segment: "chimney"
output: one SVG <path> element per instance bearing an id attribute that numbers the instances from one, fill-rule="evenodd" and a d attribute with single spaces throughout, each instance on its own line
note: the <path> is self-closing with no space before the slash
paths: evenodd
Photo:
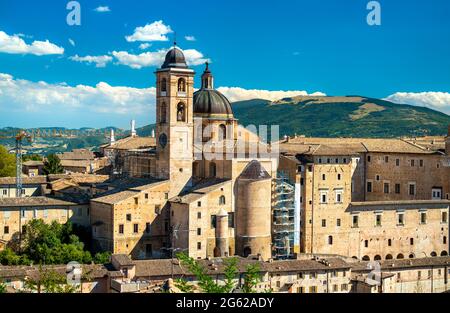
<path id="1" fill-rule="evenodd" d="M 131 136 L 134 137 L 136 136 L 135 124 L 135 120 L 132 120 L 131 123 Z"/>
<path id="2" fill-rule="evenodd" d="M 116 140 L 115 139 L 114 129 L 111 129 L 110 141 L 110 145 L 113 145 L 114 144 Z"/>

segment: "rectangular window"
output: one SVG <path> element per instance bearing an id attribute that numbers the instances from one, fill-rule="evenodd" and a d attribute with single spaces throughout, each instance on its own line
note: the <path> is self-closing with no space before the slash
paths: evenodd
<path id="1" fill-rule="evenodd" d="M 197 235 L 200 236 L 201 236 L 201 228 L 197 228 Z"/>
<path id="2" fill-rule="evenodd" d="M 119 234 L 124 234 L 124 225 L 123 224 L 119 224 Z"/>
<path id="3" fill-rule="evenodd" d="M 229 212 L 228 215 L 228 227 L 233 228 L 234 228 L 234 212 Z"/>
<path id="4" fill-rule="evenodd" d="M 370 192 L 368 193 L 372 192 L 372 182 L 367 182 L 367 192 Z"/>
<path id="5" fill-rule="evenodd" d="M 135 224 L 134 223 L 133 228 L 134 233 L 138 233 L 139 231 L 139 225 L 137 224 Z"/>
<path id="6" fill-rule="evenodd" d="M 4 226 L 4 234 L 9 234 L 9 226 Z"/>
<path id="7" fill-rule="evenodd" d="M 441 217 L 441 222 L 443 223 L 447 223 L 448 219 L 448 213 L 446 212 L 442 212 Z"/>
<path id="8" fill-rule="evenodd" d="M 317 277 L 317 273 L 315 272 L 311 272 L 310 274 L 312 279 L 316 279 Z"/>
<path id="9" fill-rule="evenodd" d="M 367 161 L 370 162 L 371 162 L 371 156 L 369 156 L 371 155 L 367 156 Z"/>
<path id="10" fill-rule="evenodd" d="M 304 278 L 304 274 L 302 273 L 298 273 L 297 275 L 297 279 L 303 279 Z"/>
<path id="11" fill-rule="evenodd" d="M 421 277 L 421 271 L 418 271 L 418 278 L 420 281 Z"/>
<path id="12" fill-rule="evenodd" d="M 414 167 L 415 165 L 415 160 L 413 159 L 411 160 L 410 161 L 411 167 Z"/>
<path id="13" fill-rule="evenodd" d="M 25 226 L 24 224 L 22 227 L 22 234 L 26 234 L 27 228 L 26 224 Z"/>
<path id="14" fill-rule="evenodd" d="M 200 250 L 202 249 L 202 245 L 201 242 L 197 242 L 197 249 Z"/>
<path id="15" fill-rule="evenodd" d="M 424 161 L 423 160 L 419 160 L 419 166 L 422 167 L 423 167 L 424 163 Z"/>
<path id="16" fill-rule="evenodd" d="M 420 223 L 422 224 L 426 224 L 427 222 L 427 216 L 426 212 L 421 212 L 420 215 Z"/>
<path id="17" fill-rule="evenodd" d="M 201 201 L 198 201 L 197 203 L 197 207 L 201 207 L 202 204 Z"/>
<path id="18" fill-rule="evenodd" d="M 131 221 L 132 219 L 132 215 L 130 214 L 126 214 L 126 219 L 127 221 Z"/>
<path id="19" fill-rule="evenodd" d="M 390 190 L 390 186 L 389 183 L 384 183 L 384 192 L 385 194 L 389 194 Z"/>
<path id="20" fill-rule="evenodd" d="M 341 287 L 341 291 L 348 291 L 348 284 L 342 284 Z"/>
<path id="21" fill-rule="evenodd" d="M 320 203 L 324 204 L 327 203 L 327 193 L 325 192 L 321 192 L 320 197 Z"/>
<path id="22" fill-rule="evenodd" d="M 334 284 L 333 287 L 333 292 L 337 292 L 338 290 L 338 285 Z"/>
<path id="23" fill-rule="evenodd" d="M 145 199 L 149 199 L 149 194 L 147 193 L 145 193 Z"/>
<path id="24" fill-rule="evenodd" d="M 8 194 L 8 190 L 7 189 L 3 189 L 3 195 L 6 196 Z"/>
<path id="25" fill-rule="evenodd" d="M 396 166 L 400 166 L 400 159 L 396 159 Z"/>
<path id="26" fill-rule="evenodd" d="M 145 232 L 148 234 L 152 233 L 151 232 L 151 223 L 146 223 L 146 228 Z"/>
<path id="27" fill-rule="evenodd" d="M 139 199 L 137 197 L 133 200 L 135 200 L 135 204 L 138 205 L 139 203 Z"/>
<path id="28" fill-rule="evenodd" d="M 401 190 L 401 185 L 399 184 L 395 184 L 395 192 L 396 194 L 400 194 Z"/>
<path id="29" fill-rule="evenodd" d="M 298 287 L 297 290 L 298 293 L 304 293 L 305 291 L 305 287 Z"/>
<path id="30" fill-rule="evenodd" d="M 216 224 L 217 220 L 216 215 L 212 215 L 211 218 L 211 228 L 216 228 Z"/>
<path id="31" fill-rule="evenodd" d="M 382 225 L 382 216 L 381 214 L 377 214 L 376 217 L 376 226 L 379 227 Z"/>
<path id="32" fill-rule="evenodd" d="M 326 227 L 326 220 L 324 219 L 322 219 L 322 227 Z"/>
<path id="33" fill-rule="evenodd" d="M 309 292 L 312 293 L 317 293 L 317 287 L 315 286 L 310 286 L 309 288 Z"/>
<path id="34" fill-rule="evenodd" d="M 340 227 L 341 225 L 341 219 L 337 219 L 337 227 Z"/>
<path id="35" fill-rule="evenodd" d="M 198 212 L 197 214 L 197 218 L 200 219 L 201 219 L 202 216 L 201 212 Z"/>
<path id="36" fill-rule="evenodd" d="M 354 215 L 352 219 L 352 227 L 354 228 L 358 228 L 359 217 L 356 215 Z"/>
<path id="37" fill-rule="evenodd" d="M 389 161 L 389 157 L 387 156 L 385 156 L 385 163 L 388 163 Z"/>
<path id="38" fill-rule="evenodd" d="M 416 193 L 415 184 L 409 184 L 409 195 L 415 195 Z"/>
<path id="39" fill-rule="evenodd" d="M 336 202 L 338 203 L 342 203 L 342 191 L 338 191 L 337 193 L 336 191 Z"/>
<path id="40" fill-rule="evenodd" d="M 404 213 L 398 213 L 398 224 L 399 226 L 403 226 L 404 224 Z"/>

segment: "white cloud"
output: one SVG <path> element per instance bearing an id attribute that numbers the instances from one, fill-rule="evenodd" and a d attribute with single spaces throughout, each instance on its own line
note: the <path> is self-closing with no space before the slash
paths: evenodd
<path id="1" fill-rule="evenodd" d="M 148 43 L 143 43 L 139 45 L 139 49 L 144 50 L 150 47 L 152 45 Z"/>
<path id="2" fill-rule="evenodd" d="M 113 58 L 112 57 L 107 55 L 97 56 L 87 56 L 81 57 L 77 55 L 70 57 L 69 59 L 73 61 L 83 63 L 83 62 L 88 63 L 95 63 L 97 68 L 105 67 L 107 63 L 111 62 Z"/>
<path id="3" fill-rule="evenodd" d="M 252 89 L 245 89 L 238 87 L 219 87 L 218 90 L 222 93 L 232 102 L 247 100 L 256 99 L 263 99 L 273 101 L 288 97 L 301 96 L 308 96 L 306 95 L 315 96 L 325 96 L 327 95 L 321 92 L 316 92 L 309 94 L 305 91 L 294 91 L 296 90 L 288 91 L 275 91 Z"/>
<path id="4" fill-rule="evenodd" d="M 111 11 L 109 7 L 107 6 L 100 6 L 96 8 L 93 10 L 100 13 L 110 12 Z"/>
<path id="5" fill-rule="evenodd" d="M 0 52 L 12 54 L 31 54 L 39 56 L 45 55 L 62 54 L 64 53 L 64 48 L 58 46 L 48 41 L 34 41 L 30 44 L 27 44 L 20 36 L 16 34 L 11 36 L 0 30 Z"/>
<path id="6" fill-rule="evenodd" d="M 125 37 L 128 42 L 143 41 L 168 41 L 168 37 L 166 35 L 173 32 L 169 26 L 164 24 L 162 20 L 160 20 L 144 26 L 135 28 L 133 35 Z"/>
<path id="7" fill-rule="evenodd" d="M 392 102 L 401 104 L 405 104 L 428 107 L 432 109 L 437 110 L 450 114 L 450 93 L 444 92 L 421 92 L 417 93 L 409 92 L 398 92 L 389 96 L 384 99 Z"/>
<path id="8" fill-rule="evenodd" d="M 0 110 L 4 110 L 10 108 L 17 111 L 30 112 L 38 112 L 42 114 L 65 111 L 66 113 L 71 110 L 85 114 L 97 113 L 114 114 L 125 114 L 129 113 L 138 114 L 147 114 L 154 111 L 155 97 L 155 88 L 147 88 L 143 89 L 128 87 L 115 87 L 103 82 L 99 82 L 95 87 L 83 85 L 69 86 L 65 83 L 59 84 L 51 84 L 44 82 L 33 82 L 26 80 L 15 79 L 11 75 L 0 73 Z"/>
<path id="9" fill-rule="evenodd" d="M 168 49 L 162 49 L 154 52 L 145 52 L 137 55 L 131 54 L 125 51 L 113 51 L 112 54 L 116 59 L 118 64 L 126 65 L 134 69 L 140 69 L 144 67 L 159 66 L 163 64 Z M 206 58 L 205 59 L 202 53 L 194 49 L 188 49 L 183 51 L 186 61 L 190 66 L 194 66 L 205 63 L 207 61 L 212 62 Z"/>
<path id="10" fill-rule="evenodd" d="M 76 46 L 75 41 L 73 39 L 69 38 L 68 40 L 69 42 L 72 46 Z"/>
<path id="11" fill-rule="evenodd" d="M 188 36 L 190 35 L 186 36 L 185 35 L 185 39 L 188 41 L 196 41 L 196 38 L 193 36 Z"/>

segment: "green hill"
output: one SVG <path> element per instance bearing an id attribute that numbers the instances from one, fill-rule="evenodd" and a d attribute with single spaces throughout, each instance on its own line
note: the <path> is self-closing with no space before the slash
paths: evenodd
<path id="1" fill-rule="evenodd" d="M 300 96 L 299 97 L 287 98 L 273 102 L 265 100 L 252 100 L 233 103 L 233 111 L 240 124 L 246 126 L 250 124 L 257 125 L 280 125 L 280 136 L 298 134 L 309 136 L 326 137 L 389 137 L 435 135 L 443 135 L 447 133 L 447 128 L 450 123 L 450 116 L 428 108 L 394 103 L 382 100 L 357 96 L 335 97 L 326 97 Z"/>

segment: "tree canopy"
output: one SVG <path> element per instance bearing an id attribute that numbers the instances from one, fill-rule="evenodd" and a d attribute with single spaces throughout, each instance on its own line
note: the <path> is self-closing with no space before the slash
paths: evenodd
<path id="1" fill-rule="evenodd" d="M 56 154 L 50 154 L 47 156 L 47 160 L 44 162 L 44 166 L 43 170 L 45 174 L 59 174 L 63 173 L 63 168 L 61 164 L 61 162 L 59 158 Z"/>
<path id="2" fill-rule="evenodd" d="M 55 221 L 50 224 L 46 224 L 42 219 L 36 219 L 30 221 L 26 226 L 25 232 L 22 236 L 21 242 L 0 252 L 0 263 L 4 265 L 27 265 L 32 263 L 37 264 L 66 264 L 73 261 L 85 264 L 93 262 L 103 264 L 108 262 L 110 256 L 109 252 L 97 253 L 93 258 L 91 253 L 85 249 L 85 245 L 74 232 L 74 229 L 71 223 L 61 224 Z"/>
<path id="3" fill-rule="evenodd" d="M 8 152 L 8 151 L 5 147 L 0 145 L 0 177 L 14 177 L 16 176 L 15 161 L 15 155 Z"/>

